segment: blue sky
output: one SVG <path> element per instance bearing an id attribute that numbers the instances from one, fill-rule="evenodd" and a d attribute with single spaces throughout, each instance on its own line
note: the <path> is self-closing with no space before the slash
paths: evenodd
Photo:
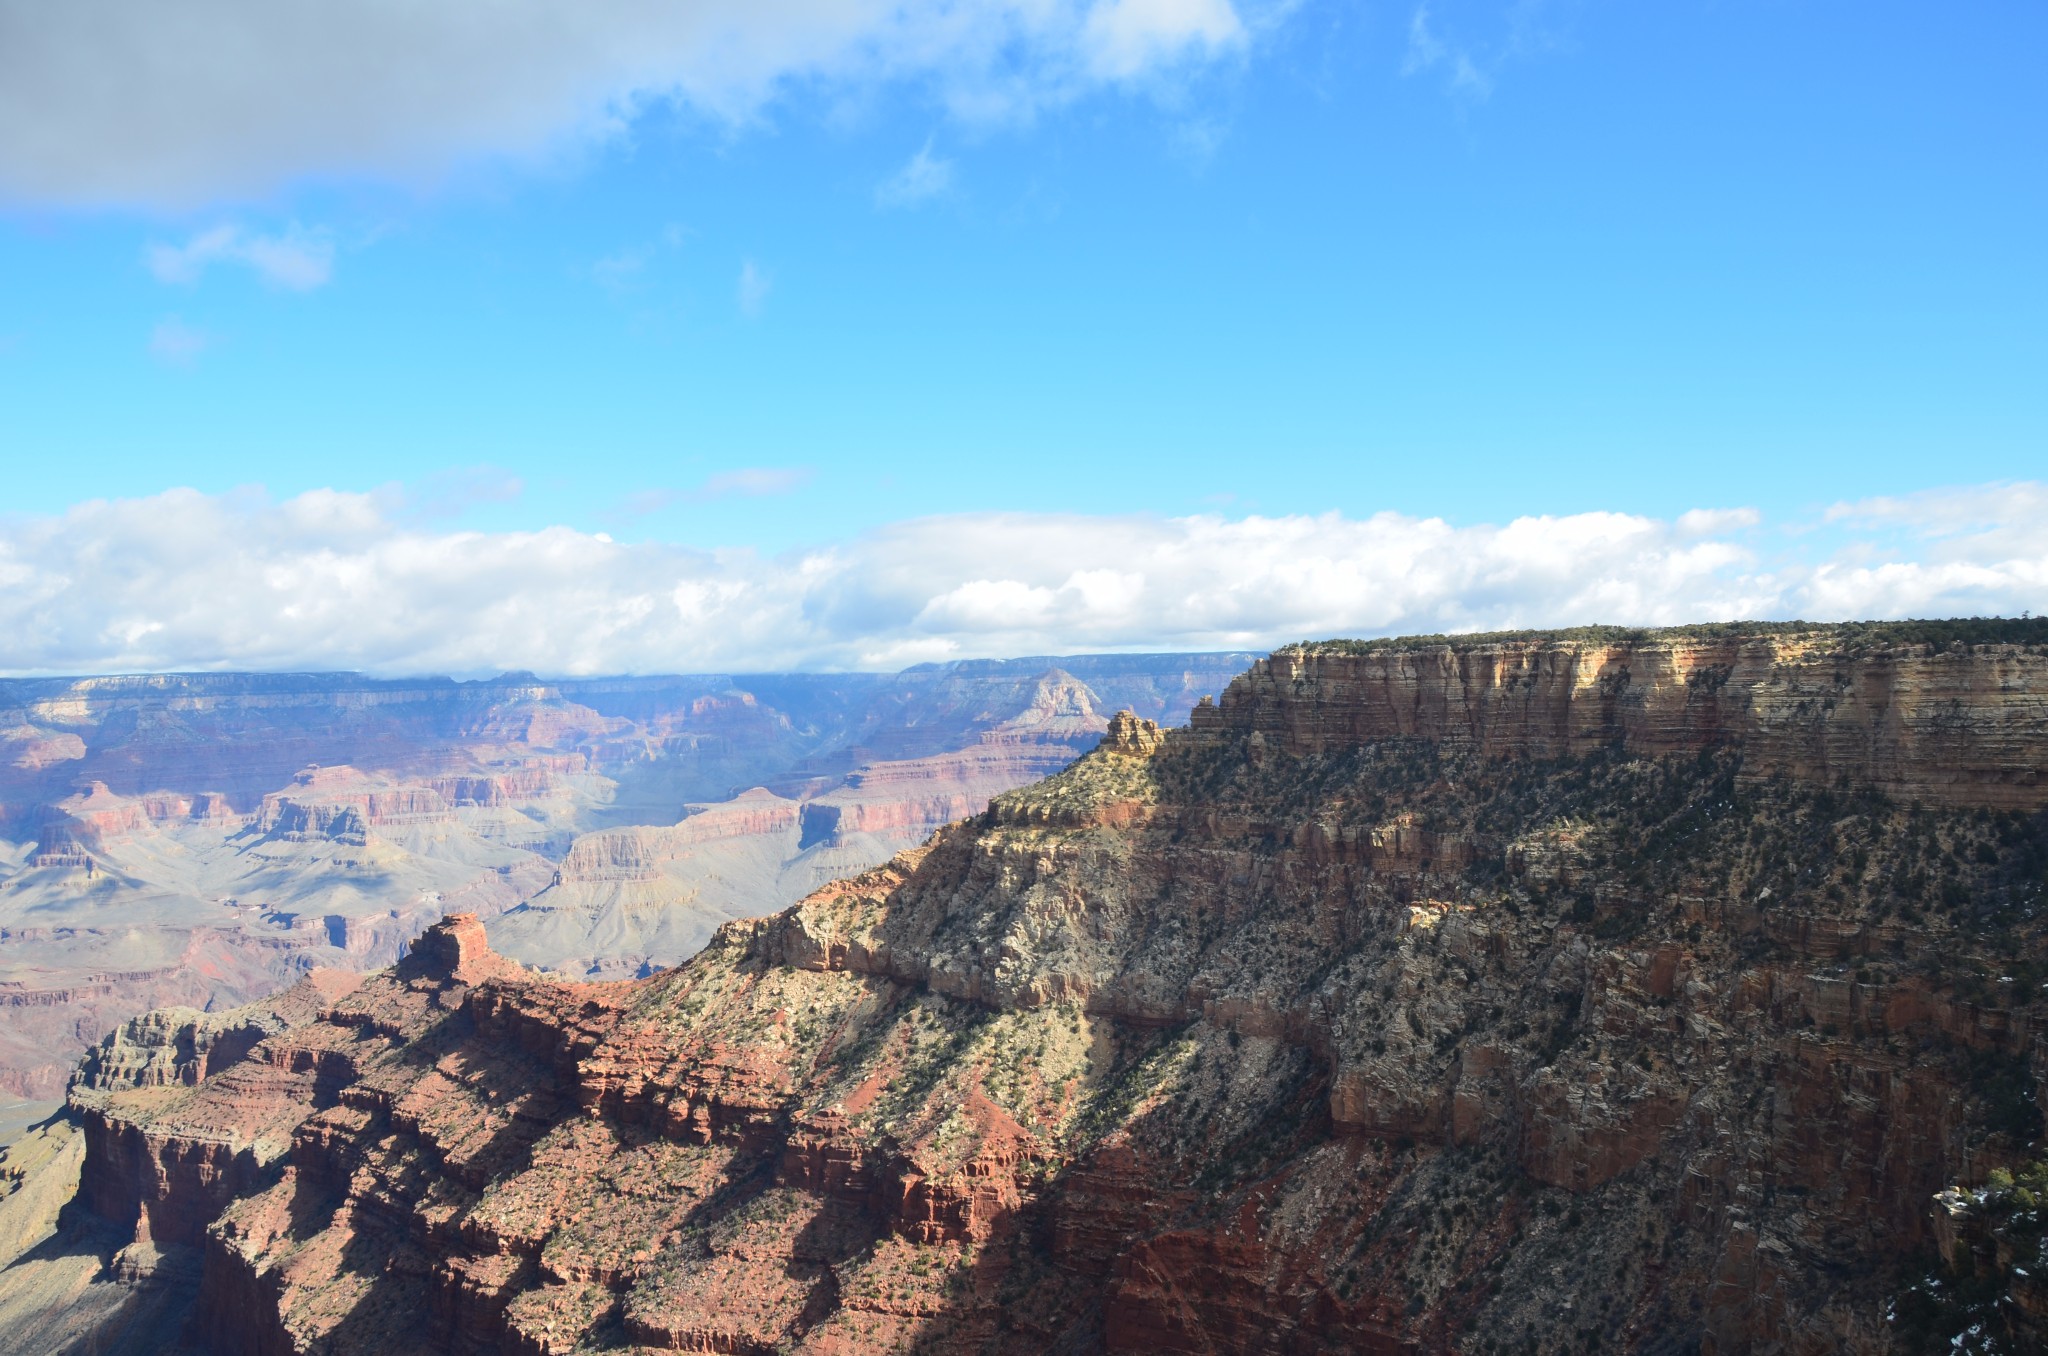
<path id="1" fill-rule="evenodd" d="M 2030 502 L 2048 450 L 2048 95 L 2037 75 L 2048 19 L 2041 6 L 1806 3 L 1225 4 L 1223 0 L 1133 0 L 1076 9 L 1073 30 L 1032 30 L 999 4 L 986 37 L 932 36 L 982 7 L 903 6 L 819 56 L 802 0 L 753 25 L 739 76 L 689 44 L 563 71 L 417 63 L 388 77 L 473 90 L 351 139 L 377 81 L 251 89 L 220 123 L 142 132 L 67 84 L 33 112 L 49 136 L 0 138 L 0 419 L 16 563 L 60 578 L 87 544 L 77 506 L 194 489 L 228 523 L 320 490 L 356 497 L 382 534 L 425 543 L 472 531 L 513 546 L 550 527 L 620 548 L 846 564 L 925 521 L 1036 514 L 1052 552 L 1072 523 L 1297 521 L 1443 520 L 1460 532 L 1604 512 L 1673 527 L 1688 510 L 1749 510 L 1713 529 L 1741 558 L 1712 565 L 1716 590 L 1601 604 L 1669 620 L 1703 607 L 1812 608 L 1812 570 L 1968 560 L 2005 574 L 1967 589 L 1845 595 L 1843 608 L 2048 604 L 2038 539 L 2013 544 L 1997 505 Z M 867 664 L 1024 644 L 1116 646 L 1124 633 L 1048 622 L 1045 609 L 879 643 L 967 585 L 1076 592 L 1068 576 L 976 571 L 970 558 L 894 620 L 758 657 L 786 664 Z M 312 662 L 472 667 L 529 657 L 501 635 L 457 656 L 408 642 L 362 652 L 240 645 L 213 622 L 163 651 L 128 644 L 110 610 L 1 668 Z M 1474 582 L 1384 618 L 1363 575 L 1350 602 L 1168 632 L 1129 627 L 1129 644 L 1264 641 L 1314 623 L 1350 629 L 1585 618 L 1588 581 L 1576 577 L 1474 601 Z M 107 20 L 73 34 L 0 0 L 0 45 L 47 70 L 92 70 Z M 1144 19 L 1143 42 L 1091 47 L 1098 11 Z M 365 48 L 391 40 L 394 7 L 357 0 Z M 184 99 L 172 52 L 149 71 L 167 108 Z M 1930 494 L 1981 506 L 1960 518 L 1898 507 Z M 187 567 L 153 556 L 135 569 L 198 590 Z M 623 666 L 662 666 L 659 647 L 608 651 Z M 1995 560 L 1954 532 L 1993 533 Z"/>

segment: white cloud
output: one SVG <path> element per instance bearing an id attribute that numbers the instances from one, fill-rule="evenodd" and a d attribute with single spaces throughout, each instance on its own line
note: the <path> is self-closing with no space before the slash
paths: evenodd
<path id="1" fill-rule="evenodd" d="M 173 366 L 188 367 L 194 365 L 211 343 L 211 337 L 203 331 L 187 325 L 176 316 L 166 318 L 153 327 L 147 345 L 149 353 L 159 361 Z"/>
<path id="2" fill-rule="evenodd" d="M 760 267 L 753 259 L 743 259 L 736 285 L 736 298 L 738 307 L 742 315 L 751 318 L 759 315 L 773 286 L 772 275 Z"/>
<path id="3" fill-rule="evenodd" d="M 932 155 L 932 143 L 928 140 L 900 170 L 876 187 L 875 196 L 878 205 L 886 207 L 902 207 L 913 206 L 942 194 L 951 187 L 953 167 L 951 160 Z"/>
<path id="4" fill-rule="evenodd" d="M 1113 79 L 1130 79 L 1153 67 L 1195 56 L 1212 56 L 1242 43 L 1246 32 L 1236 12 L 1226 0 L 1102 0 L 1089 11 L 1084 30 L 1089 61 L 1096 74 Z"/>
<path id="5" fill-rule="evenodd" d="M 132 0 L 0 0 L 0 197 L 73 204 L 185 205 L 263 192 L 304 176 L 421 176 L 473 155 L 530 157 L 616 135 L 650 104 L 674 104 L 723 120 L 746 120 L 789 83 L 912 84 L 957 115 L 1004 119 L 1243 49 L 1248 26 L 1231 0 L 622 0 L 417 3 L 413 0 L 333 0 L 315 5 L 199 0 L 169 6 Z"/>
<path id="6" fill-rule="evenodd" d="M 1963 611 L 1999 611 L 2018 585 L 2022 607 L 2048 613 L 2048 555 L 2041 546 L 2048 522 L 2048 482 L 2009 483 L 1941 488 L 1903 496 L 1874 498 L 1835 505 L 1825 514 L 1830 525 L 1863 535 L 1817 572 L 1812 588 L 1827 606 L 1853 607 L 1863 600 L 1880 597 L 1914 600 L 1905 606 L 1922 610 L 1949 598 Z M 1909 550 L 1921 559 L 1900 559 Z"/>
<path id="7" fill-rule="evenodd" d="M 1895 526 L 1924 535 L 1950 535 L 1965 532 L 1980 532 L 2048 516 L 2048 486 L 2040 483 L 2003 483 L 1979 486 L 1949 487 L 1903 496 L 1874 498 L 1836 504 L 1826 512 L 1827 521 L 1868 527 Z"/>
<path id="8" fill-rule="evenodd" d="M 209 668 L 362 668 L 373 672 L 477 674 L 518 667 L 557 673 L 893 666 L 930 658 L 1101 650 L 1265 647 L 1297 638 L 1605 622 L 1647 624 L 1757 617 L 1836 618 L 2048 611 L 2048 485 L 2029 484 L 1871 502 L 1856 513 L 1938 523 L 1949 505 L 1972 505 L 1902 555 L 1851 529 L 1827 556 L 1764 556 L 1747 512 L 1670 520 L 1598 511 L 1467 526 L 1399 514 L 1167 519 L 1133 515 L 971 514 L 904 521 L 858 538 L 776 557 L 655 542 L 623 543 L 561 526 L 523 533 L 435 529 L 397 494 L 320 491 L 285 501 L 178 490 L 146 499 L 82 503 L 61 516 L 0 519 L 0 626 L 13 672 L 74 672 Z M 725 492 L 770 492 L 777 473 L 729 472 Z M 1797 537 L 1804 550 L 1827 534 Z"/>
<path id="9" fill-rule="evenodd" d="M 334 250 L 332 239 L 324 232 L 305 230 L 294 224 L 281 235 L 270 236 L 247 233 L 237 226 L 222 224 L 196 234 L 183 245 L 150 244 L 144 252 L 145 264 L 161 283 L 190 285 L 197 283 L 211 264 L 230 263 L 247 267 L 269 285 L 295 291 L 310 291 L 326 284 L 332 277 Z"/>
<path id="10" fill-rule="evenodd" d="M 1730 509 L 1696 509 L 1683 512 L 1676 520 L 1676 527 L 1682 535 L 1695 536 L 1729 533 L 1756 526 L 1762 521 L 1761 514 L 1753 508 Z"/>

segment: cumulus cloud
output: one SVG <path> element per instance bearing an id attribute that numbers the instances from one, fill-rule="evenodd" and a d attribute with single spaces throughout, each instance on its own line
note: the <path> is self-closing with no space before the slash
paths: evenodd
<path id="1" fill-rule="evenodd" d="M 1247 28 L 1232 0 L 592 0 L 567 6 L 546 0 L 444 0 L 335 0 L 314 5 L 195 0 L 169 6 L 140 0 L 0 0 L 0 195 L 37 202 L 181 205 L 267 190 L 304 175 L 416 176 L 476 154 L 525 156 L 614 134 L 649 104 L 669 103 L 720 119 L 746 119 L 790 82 L 916 82 L 953 110 L 971 117 L 1012 117 L 1101 88 L 1212 60 L 1244 46 Z"/>
<path id="2" fill-rule="evenodd" d="M 1700 509 L 1689 510 L 1679 515 L 1674 524 L 1682 535 L 1697 536 L 1737 532 L 1743 529 L 1755 527 L 1761 522 L 1761 515 L 1754 508 Z"/>
<path id="3" fill-rule="evenodd" d="M 223 667 L 474 674 L 517 668 L 564 674 L 894 666 L 934 658 L 1098 650 L 1260 648 L 1300 638 L 1609 622 L 1642 624 L 1800 616 L 1816 619 L 2017 612 L 2048 608 L 2048 485 L 2031 484 L 1870 502 L 1839 515 L 1832 555 L 1766 555 L 1748 510 L 1669 520 L 1601 511 L 1468 526 L 1403 514 L 1161 518 L 1133 515 L 969 514 L 904 521 L 854 539 L 776 556 L 657 542 L 624 543 L 562 526 L 527 532 L 438 530 L 387 495 L 321 491 L 278 502 L 250 493 L 214 497 L 183 489 L 146 499 L 86 502 L 59 516 L 0 520 L 0 616 L 13 672 L 92 672 Z M 1902 554 L 1843 525 L 1855 517 L 1912 521 L 1918 550 Z"/>
<path id="4" fill-rule="evenodd" d="M 1852 606 L 1857 599 L 1881 594 L 1898 599 L 1903 611 L 1924 613 L 1936 608 L 1961 611 L 2009 611 L 2016 591 L 2023 607 L 2048 613 L 2048 555 L 2042 544 L 2048 529 L 2048 483 L 2024 482 L 1981 486 L 1940 488 L 1906 496 L 1874 498 L 1835 505 L 1825 514 L 1829 524 L 1858 533 L 1853 547 L 1818 568 L 1809 587 L 1821 606 Z"/>
<path id="5" fill-rule="evenodd" d="M 251 234 L 234 225 L 220 225 L 198 233 L 182 245 L 152 244 L 144 251 L 145 264 L 161 283 L 196 284 L 210 266 L 223 262 L 247 267 L 267 284 L 293 291 L 310 291 L 327 283 L 332 275 L 334 248 L 331 238 L 324 232 L 306 230 L 294 225 L 280 235 Z"/>

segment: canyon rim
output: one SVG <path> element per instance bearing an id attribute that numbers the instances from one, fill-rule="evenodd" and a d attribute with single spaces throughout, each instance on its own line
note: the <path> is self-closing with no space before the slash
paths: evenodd
<path id="1" fill-rule="evenodd" d="M 1579 632 L 1302 645 L 1257 661 L 1175 730 L 1120 712 L 1088 755 L 868 871 L 821 887 L 778 915 L 728 922 L 687 962 L 637 979 L 593 983 L 540 975 L 495 952 L 473 915 L 446 917 L 395 968 L 367 976 L 320 971 L 263 1004 L 129 1022 L 80 1065 L 64 1116 L 8 1152 L 16 1213 L 67 1171 L 81 1183 L 67 1219 L 0 1272 L 11 1351 L 175 1333 L 194 1352 L 932 1351 L 937 1352 L 1895 1352 L 1975 1339 L 2005 1351 L 2036 1344 L 2041 1031 L 2048 740 L 2048 623 L 1992 621 Z"/>

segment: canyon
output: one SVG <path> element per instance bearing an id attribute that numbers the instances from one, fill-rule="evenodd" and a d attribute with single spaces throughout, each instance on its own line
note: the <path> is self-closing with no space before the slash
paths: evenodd
<path id="1" fill-rule="evenodd" d="M 638 976 L 693 954 L 720 922 L 781 907 L 828 880 L 878 863 L 1005 790 L 1051 773 L 1095 743 L 1108 711 L 1124 706 L 1173 721 L 1243 668 L 1250 655 L 1118 655 L 927 665 L 897 674 L 687 676 L 544 681 L 520 673 L 478 682 L 372 680 L 353 675 L 230 674 L 0 681 L 0 1097 L 50 1105 L 84 1050 L 129 1016 L 154 1007 L 230 1008 L 290 985 L 312 968 L 376 969 L 396 962 L 412 938 L 450 909 L 487 919 L 495 946 L 529 964 L 582 976 Z"/>
<path id="2" fill-rule="evenodd" d="M 2010 1221 L 2042 1174 L 2044 1028 L 2048 1030 L 2048 621 L 1707 627 L 1296 645 L 1254 662 L 1176 728 L 1118 709 L 1086 755 L 767 917 L 727 920 L 682 964 L 619 980 L 525 966 L 461 900 L 382 973 L 313 970 L 287 991 L 237 1010 L 152 1013 L 107 1034 L 76 1071 L 66 1109 L 0 1162 L 0 1239 L 22 1239 L 0 1278 L 1 1348 L 283 1353 L 856 1352 L 1868 1353 L 1951 1349 L 1943 1264 L 2016 1267 L 2015 1301 L 1969 1320 L 2014 1351 L 2041 1340 Z M 651 834 L 577 839 L 544 889 L 599 891 L 611 910 L 704 843 L 892 827 L 907 800 L 955 810 L 953 774 L 925 767 L 854 783 L 843 760 Z M 354 833 L 357 820 L 276 811 L 264 833 Z M 42 1209 L 76 1182 L 77 1199 L 54 1229 L 10 1223 Z M 1004 715 L 975 735 L 1039 748 Z"/>

